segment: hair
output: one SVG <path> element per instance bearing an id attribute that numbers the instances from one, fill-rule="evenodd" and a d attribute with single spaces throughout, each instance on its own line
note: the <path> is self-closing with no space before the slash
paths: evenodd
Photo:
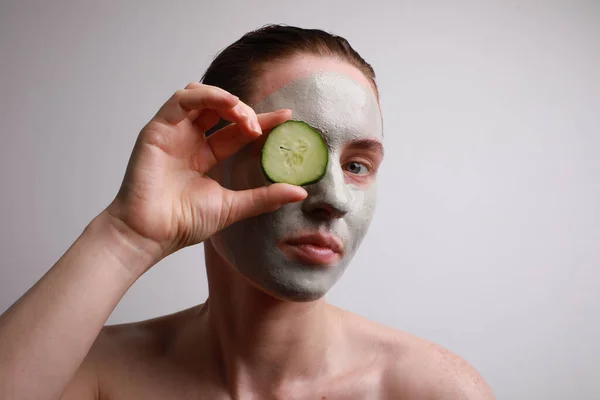
<path id="1" fill-rule="evenodd" d="M 292 26 L 271 24 L 247 33 L 220 52 L 209 66 L 201 80 L 205 84 L 219 87 L 238 97 L 248 103 L 255 89 L 256 78 L 260 75 L 266 64 L 282 60 L 298 55 L 312 55 L 326 57 L 333 57 L 346 62 L 360 70 L 370 82 L 378 95 L 374 69 L 352 47 L 345 38 L 317 29 L 306 29 Z"/>

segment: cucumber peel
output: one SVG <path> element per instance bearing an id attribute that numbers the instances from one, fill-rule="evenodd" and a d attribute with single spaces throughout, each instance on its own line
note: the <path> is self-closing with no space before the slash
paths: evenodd
<path id="1" fill-rule="evenodd" d="M 304 122 L 291 120 L 283 123 L 272 130 L 265 141 L 261 153 L 261 167 L 267 179 L 274 183 L 287 183 L 299 186 L 315 183 L 322 179 L 326 172 L 328 161 L 328 149 L 320 133 Z"/>

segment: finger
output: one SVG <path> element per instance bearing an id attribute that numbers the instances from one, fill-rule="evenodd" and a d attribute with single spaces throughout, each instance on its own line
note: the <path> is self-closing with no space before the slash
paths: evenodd
<path id="1" fill-rule="evenodd" d="M 278 183 L 258 188 L 240 191 L 226 191 L 225 200 L 229 207 L 224 214 L 226 218 L 222 223 L 221 229 L 241 220 L 259 215 L 265 213 L 274 211 L 281 207 L 283 204 L 300 201 L 306 198 L 307 192 L 303 187 L 286 184 Z"/>
<path id="2" fill-rule="evenodd" d="M 187 89 L 198 88 L 202 87 L 203 85 L 202 83 L 194 81 L 191 82 L 187 84 L 185 88 Z M 208 86 L 207 84 L 206 86 Z"/>
<path id="3" fill-rule="evenodd" d="M 200 114 L 202 110 L 193 110 L 188 114 L 188 118 L 190 121 L 194 121 Z M 202 87 L 202 84 L 199 82 L 193 81 L 187 84 L 185 88 L 185 89 L 189 89 L 198 88 Z"/>
<path id="4" fill-rule="evenodd" d="M 242 129 L 237 124 L 233 124 L 219 130 L 214 133 L 207 138 L 207 142 L 214 156 L 216 162 L 222 161 L 235 153 L 244 146 L 261 136 L 254 132 L 248 133 L 246 129 Z M 291 110 L 284 109 L 275 112 L 258 115 L 257 120 L 261 127 L 262 131 L 267 132 L 291 118 Z"/>
<path id="5" fill-rule="evenodd" d="M 234 122 L 240 127 L 247 132 L 249 132 L 253 135 L 257 135 L 261 133 L 260 129 L 251 124 L 249 114 L 255 119 L 256 119 L 254 111 L 242 102 L 240 101 L 234 108 L 226 110 L 215 110 L 219 116 L 219 120 L 215 123 L 212 122 L 212 118 L 209 122 L 200 120 L 201 113 L 197 113 L 196 116 L 193 120 L 189 117 L 196 126 L 209 136 L 218 130 L 228 125 L 227 121 L 230 122 Z M 204 117 L 206 113 L 201 116 Z"/>
<path id="6" fill-rule="evenodd" d="M 208 108 L 218 110 L 232 110 L 228 112 L 232 117 L 241 121 L 246 121 L 241 116 L 241 112 L 238 110 L 239 98 L 222 89 L 213 86 L 203 85 L 196 87 L 192 87 L 176 91 L 171 97 L 160 109 L 155 117 L 163 120 L 169 124 L 177 124 L 189 115 L 194 110 L 200 110 Z"/>
<path id="7" fill-rule="evenodd" d="M 234 109 L 220 110 L 220 113 L 223 118 L 230 121 L 235 121 L 236 117 L 235 113 L 236 111 L 240 112 L 248 118 L 246 120 L 241 122 L 237 122 L 237 124 L 241 130 L 252 136 L 256 136 L 262 134 L 262 129 L 259 122 L 258 122 L 256 113 L 251 107 L 244 103 L 240 101 L 238 105 Z"/>
<path id="8" fill-rule="evenodd" d="M 220 121 L 220 116 L 218 112 L 214 110 L 210 109 L 205 109 L 200 111 L 197 117 L 195 118 L 194 123 L 202 132 L 206 132 Z"/>

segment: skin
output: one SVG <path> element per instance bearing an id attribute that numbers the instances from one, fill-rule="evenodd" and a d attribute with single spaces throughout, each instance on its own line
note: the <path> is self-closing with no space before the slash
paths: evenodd
<path id="1" fill-rule="evenodd" d="M 243 221 L 280 210 L 292 224 L 317 213 L 325 226 L 344 226 L 341 221 L 352 214 L 352 201 L 343 216 L 321 191 L 278 184 L 230 190 L 225 182 L 228 169 L 222 161 L 248 146 L 259 145 L 262 133 L 292 117 L 289 111 L 255 115 L 254 110 L 223 91 L 192 83 L 174 95 L 141 132 L 121 188 L 114 201 L 93 220 L 65 254 L 40 281 L 0 317 L 0 398 L 21 399 L 200 399 L 493 399 L 490 389 L 473 368 L 457 356 L 433 344 L 403 332 L 390 329 L 326 304 L 322 297 L 312 301 L 289 301 L 272 294 L 275 289 L 260 286 L 260 280 L 243 273 L 218 243 L 227 244 L 227 238 L 217 234 Z M 178 249 L 204 242 L 210 297 L 204 304 L 174 314 L 136 323 L 103 327 L 108 317 L 129 287 L 157 262 Z M 258 90 L 250 103 L 257 103 L 293 81 L 317 72 L 329 72 L 345 76 L 369 91 L 370 84 L 360 71 L 338 60 L 304 57 L 271 65 L 257 83 Z M 351 172 L 340 168 L 355 136 L 346 135 L 342 145 L 331 145 L 338 151 L 330 175 L 342 176 L 334 193 L 357 191 L 369 193 L 376 180 L 375 171 L 358 183 Z M 206 139 L 200 134 L 215 124 L 221 116 L 234 123 Z M 376 158 L 377 149 L 361 147 L 351 157 Z M 275 284 L 280 297 L 287 297 L 286 285 Z M 358 244 L 360 235 L 345 238 Z M 275 262 L 264 271 L 280 268 Z"/>
<path id="2" fill-rule="evenodd" d="M 270 112 L 280 109 L 292 109 L 292 119 L 305 122 L 322 134 L 329 151 L 329 160 L 325 175 L 319 182 L 305 186 L 309 195 L 305 201 L 287 204 L 274 212 L 241 221 L 214 235 L 211 241 L 222 258 L 256 285 L 278 298 L 294 301 L 311 301 L 322 297 L 338 280 L 347 267 L 366 233 L 373 216 L 376 201 L 375 176 L 383 157 L 381 117 L 376 97 L 371 87 L 365 87 L 344 74 L 321 71 L 294 79 L 253 106 L 256 112 Z M 285 238 L 300 232 L 326 232 L 340 238 L 344 252 L 326 268 L 318 268 L 290 256 L 277 245 Z M 236 190 L 260 187 L 269 184 L 262 171 L 259 163 L 262 140 L 243 149 L 225 162 L 220 174 L 223 186 Z"/>

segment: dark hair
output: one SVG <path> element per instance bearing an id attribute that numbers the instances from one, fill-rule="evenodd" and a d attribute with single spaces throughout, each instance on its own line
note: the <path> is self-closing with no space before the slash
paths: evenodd
<path id="1" fill-rule="evenodd" d="M 210 65 L 202 78 L 202 83 L 219 87 L 237 96 L 243 101 L 248 102 L 254 90 L 255 78 L 260 75 L 261 69 L 268 63 L 303 54 L 338 58 L 358 68 L 371 82 L 376 93 L 378 92 L 373 68 L 351 46 L 347 40 L 342 37 L 316 29 L 307 29 L 283 25 L 269 25 L 247 33 L 238 40 L 219 53 Z"/>

